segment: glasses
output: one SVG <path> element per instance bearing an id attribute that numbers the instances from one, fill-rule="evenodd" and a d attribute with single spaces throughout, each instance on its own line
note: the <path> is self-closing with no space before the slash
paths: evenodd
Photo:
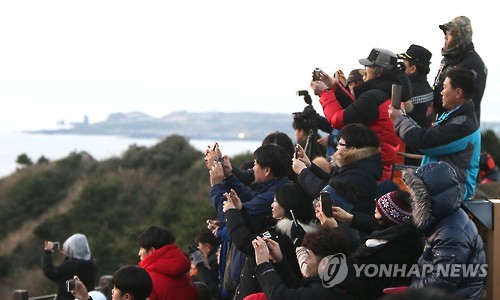
<path id="1" fill-rule="evenodd" d="M 347 147 L 347 144 L 339 142 L 337 143 L 337 147 L 344 146 L 342 147 Z"/>

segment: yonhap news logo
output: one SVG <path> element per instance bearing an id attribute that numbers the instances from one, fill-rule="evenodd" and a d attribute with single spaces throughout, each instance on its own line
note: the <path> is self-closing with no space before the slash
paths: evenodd
<path id="1" fill-rule="evenodd" d="M 325 287 L 330 288 L 344 281 L 348 274 L 348 269 L 347 260 L 345 255 L 341 253 L 336 253 L 338 254 L 328 256 L 324 258 L 319 262 L 318 267 L 318 274 L 322 281 L 322 283 Z"/>
<path id="2" fill-rule="evenodd" d="M 328 256 L 322 259 L 318 265 L 318 274 L 322 281 L 323 286 L 330 288 L 341 283 L 346 279 L 349 272 L 354 272 L 355 277 L 362 277 L 371 278 L 376 277 L 399 278 L 409 278 L 413 277 L 422 278 L 427 276 L 431 276 L 445 278 L 485 278 L 487 274 L 487 264 L 439 264 L 435 265 L 429 264 L 424 264 L 420 266 L 416 264 L 352 264 L 352 268 L 349 270 L 346 255 L 339 253 L 337 254 Z"/>

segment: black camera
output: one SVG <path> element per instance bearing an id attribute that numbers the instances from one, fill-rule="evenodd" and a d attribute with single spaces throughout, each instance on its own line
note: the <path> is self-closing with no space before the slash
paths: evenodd
<path id="1" fill-rule="evenodd" d="M 225 165 L 224 162 L 224 158 L 222 157 L 218 157 L 220 158 L 216 158 L 215 161 L 216 162 L 220 162 L 222 167 L 226 166 Z"/>
<path id="2" fill-rule="evenodd" d="M 188 254 L 191 254 L 199 250 L 197 246 L 198 245 L 191 245 L 189 246 L 188 247 Z"/>
<path id="3" fill-rule="evenodd" d="M 312 104 L 312 100 L 307 90 L 300 90 L 296 92 L 297 96 L 301 96 L 305 98 L 304 99 L 305 103 L 309 105 Z"/>
<path id="4" fill-rule="evenodd" d="M 320 70 L 319 68 L 315 68 L 313 72 L 312 80 L 315 81 L 319 81 L 320 79 Z"/>

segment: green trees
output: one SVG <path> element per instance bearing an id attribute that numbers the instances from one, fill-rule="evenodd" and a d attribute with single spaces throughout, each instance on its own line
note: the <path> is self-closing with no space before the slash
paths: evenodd
<path id="1" fill-rule="evenodd" d="M 32 160 L 29 158 L 27 154 L 23 153 L 18 156 L 16 160 L 16 163 L 23 167 L 25 166 L 29 166 L 33 164 Z"/>

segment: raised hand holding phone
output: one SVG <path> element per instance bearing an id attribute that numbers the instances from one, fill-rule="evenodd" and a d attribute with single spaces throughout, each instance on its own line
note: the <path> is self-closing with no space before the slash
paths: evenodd
<path id="1" fill-rule="evenodd" d="M 323 191 L 321 192 L 320 193 L 320 198 L 322 210 L 326 217 L 329 218 L 333 218 L 332 204 L 329 192 Z"/>

